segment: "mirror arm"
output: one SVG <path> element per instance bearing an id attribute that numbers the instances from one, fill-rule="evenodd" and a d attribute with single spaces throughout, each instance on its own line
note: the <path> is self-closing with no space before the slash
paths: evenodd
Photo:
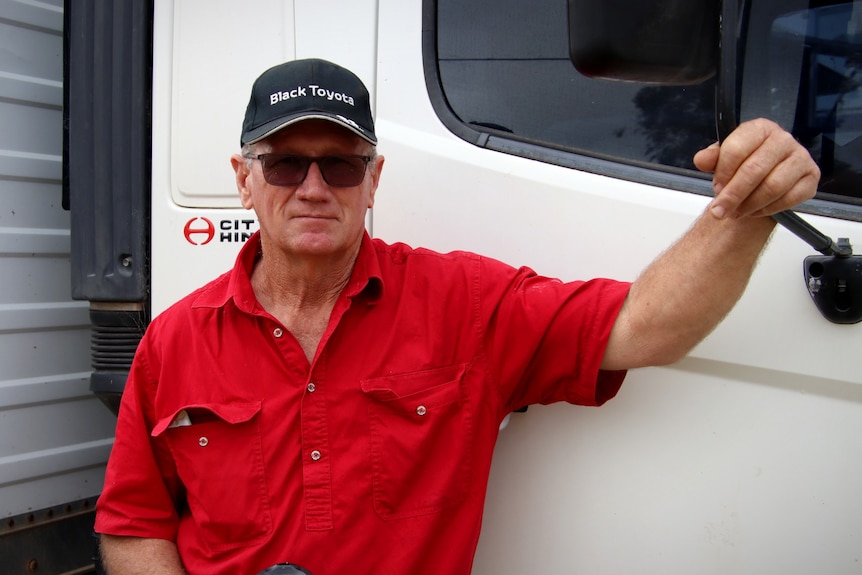
<path id="1" fill-rule="evenodd" d="M 803 219 L 793 211 L 787 210 L 771 215 L 774 220 L 797 236 L 823 255 L 832 256 L 847 257 L 853 254 L 852 247 L 847 239 L 841 238 L 836 242 Z"/>

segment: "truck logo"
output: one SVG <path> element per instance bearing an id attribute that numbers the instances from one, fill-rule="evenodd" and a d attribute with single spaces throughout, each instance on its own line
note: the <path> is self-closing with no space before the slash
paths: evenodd
<path id="1" fill-rule="evenodd" d="M 197 246 L 205 245 L 216 239 L 221 243 L 244 243 L 252 236 L 256 229 L 257 222 L 253 219 L 228 219 L 220 220 L 217 227 L 210 219 L 201 216 L 189 219 L 184 226 L 183 232 L 186 240 L 191 244 Z"/>
<path id="2" fill-rule="evenodd" d="M 215 227 L 210 219 L 203 217 L 196 217 L 187 221 L 184 227 L 184 235 L 186 240 L 193 245 L 205 245 L 212 241 L 215 236 Z"/>

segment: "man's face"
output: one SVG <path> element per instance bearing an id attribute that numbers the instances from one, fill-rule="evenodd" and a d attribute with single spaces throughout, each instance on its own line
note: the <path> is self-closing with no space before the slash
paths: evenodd
<path id="1" fill-rule="evenodd" d="M 265 181 L 260 160 L 253 160 L 249 166 L 245 159 L 237 155 L 232 158 L 242 205 L 247 209 L 254 209 L 259 219 L 264 252 L 275 249 L 290 257 L 337 257 L 354 254 L 361 241 L 367 209 L 372 207 L 383 162 L 383 157 L 377 157 L 369 163 L 362 182 L 354 187 L 332 187 L 324 181 L 318 163 L 311 163 L 304 182 L 293 186 L 274 186 Z M 372 155 L 372 146 L 348 130 L 326 120 L 307 120 L 282 129 L 256 146 L 256 154 L 270 153 L 317 157 L 335 155 Z"/>

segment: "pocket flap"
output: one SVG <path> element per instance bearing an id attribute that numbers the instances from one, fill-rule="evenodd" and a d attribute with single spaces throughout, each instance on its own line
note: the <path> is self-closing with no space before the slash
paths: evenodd
<path id="1" fill-rule="evenodd" d="M 419 393 L 436 388 L 447 383 L 460 380 L 467 368 L 467 363 L 440 368 L 392 375 L 372 379 L 362 380 L 360 384 L 362 391 L 369 396 L 379 401 L 389 401 L 406 398 Z"/>
<path id="2" fill-rule="evenodd" d="M 151 436 L 157 437 L 163 434 L 174 422 L 186 417 L 188 418 L 186 425 L 193 425 L 219 419 L 230 424 L 239 424 L 250 420 L 261 410 L 261 402 L 252 402 L 216 403 L 192 404 L 178 408 L 168 416 L 160 419 L 152 431 Z"/>

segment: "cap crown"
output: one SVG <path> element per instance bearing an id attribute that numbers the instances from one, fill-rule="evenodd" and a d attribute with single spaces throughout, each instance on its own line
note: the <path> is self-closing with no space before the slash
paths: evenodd
<path id="1" fill-rule="evenodd" d="M 368 90 L 359 78 L 347 69 L 322 59 L 304 59 L 291 61 L 272 67 L 259 76 L 253 86 L 243 125 L 241 140 L 242 145 L 256 142 L 289 125 L 302 120 L 317 118 L 335 122 L 349 129 L 372 144 L 377 144 Z"/>

